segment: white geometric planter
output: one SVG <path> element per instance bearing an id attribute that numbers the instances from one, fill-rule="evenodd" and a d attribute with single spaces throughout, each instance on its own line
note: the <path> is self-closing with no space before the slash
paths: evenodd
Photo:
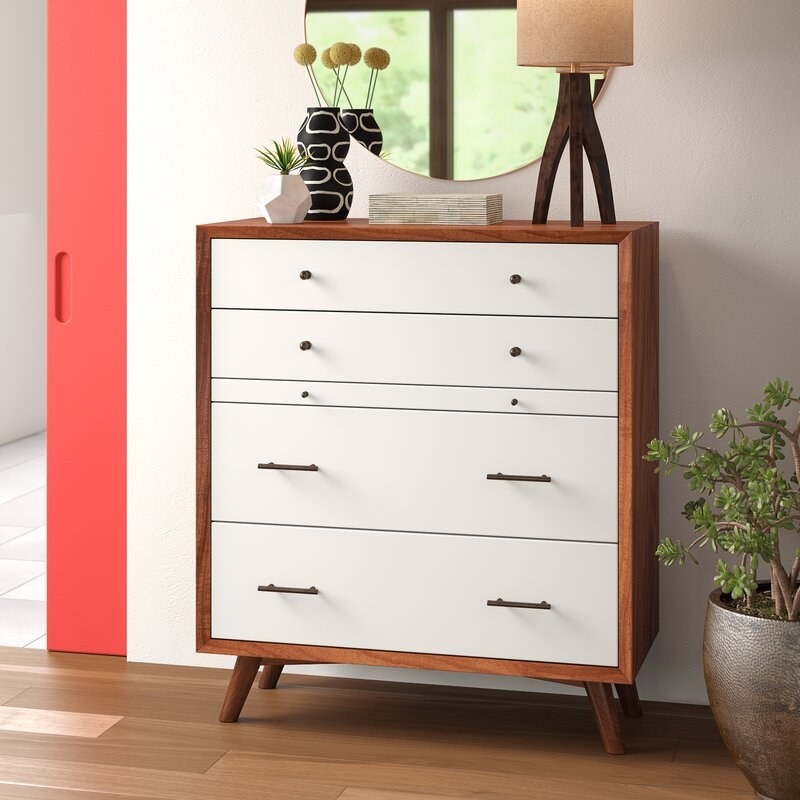
<path id="1" fill-rule="evenodd" d="M 302 178 L 298 175 L 290 175 L 274 174 L 265 179 L 259 187 L 258 194 L 259 209 L 268 223 L 298 223 L 303 221 L 311 206 L 311 196 Z"/>

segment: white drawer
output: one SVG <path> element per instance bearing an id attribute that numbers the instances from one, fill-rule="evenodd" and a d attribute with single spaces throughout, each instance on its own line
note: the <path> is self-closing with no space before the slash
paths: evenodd
<path id="1" fill-rule="evenodd" d="M 454 412 L 212 403 L 212 520 L 514 537 L 617 542 L 617 420 L 599 417 L 568 417 Z M 486 479 L 501 472 L 506 476 L 549 477 L 551 482 Z M 317 471 L 300 471 L 258 467 L 267 464 L 319 467 Z"/>
<path id="2" fill-rule="evenodd" d="M 617 317 L 617 245 L 593 245 L 448 242 L 248 240 L 216 239 L 212 240 L 212 306 L 228 308 L 388 311 L 439 313 Z M 298 277 L 304 269 L 312 274 L 306 281 Z M 511 284 L 511 275 L 520 275 L 521 281 Z"/>
<path id="3" fill-rule="evenodd" d="M 212 529 L 211 632 L 215 638 L 610 666 L 617 666 L 617 547 L 612 545 L 356 531 L 214 523 Z M 549 604 L 551 609 L 487 606 L 487 601 Z M 316 595 L 257 590 L 267 586 L 317 590 Z"/>
<path id="4" fill-rule="evenodd" d="M 469 386 L 486 386 L 576 390 L 617 391 L 617 320 L 523 317 L 230 310 L 212 311 L 212 377 Z M 512 348 L 519 348 L 522 354 L 512 357 Z M 303 342 L 310 344 L 310 349 L 300 349 Z"/>
<path id="5" fill-rule="evenodd" d="M 300 405 L 305 406 L 339 406 L 406 409 L 471 411 L 522 414 L 537 414 L 618 417 L 618 394 L 614 392 L 569 391 L 376 384 L 328 383 L 275 380 L 213 379 L 211 383 L 211 401 Z"/>

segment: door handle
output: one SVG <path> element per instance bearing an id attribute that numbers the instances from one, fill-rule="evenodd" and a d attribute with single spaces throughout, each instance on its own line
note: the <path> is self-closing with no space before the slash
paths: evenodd
<path id="1" fill-rule="evenodd" d="M 285 593 L 315 595 L 319 595 L 319 590 L 314 586 L 307 588 L 288 587 L 276 586 L 274 584 L 262 585 L 258 586 L 258 592 Z"/>
<path id="2" fill-rule="evenodd" d="M 64 324 L 70 322 L 72 315 L 72 258 L 67 252 L 59 252 L 55 258 L 54 285 L 54 316 L 58 322 Z"/>
<path id="3" fill-rule="evenodd" d="M 487 474 L 487 480 L 506 481 L 516 481 L 531 482 L 552 483 L 552 478 L 547 475 L 532 476 L 520 475 L 508 475 L 501 473 L 497 473 L 495 474 Z"/>
<path id="4" fill-rule="evenodd" d="M 258 469 L 269 470 L 303 471 L 308 471 L 315 472 L 319 471 L 319 467 L 315 464 L 305 465 L 281 464 L 277 464 L 273 462 L 267 463 L 258 463 Z"/>

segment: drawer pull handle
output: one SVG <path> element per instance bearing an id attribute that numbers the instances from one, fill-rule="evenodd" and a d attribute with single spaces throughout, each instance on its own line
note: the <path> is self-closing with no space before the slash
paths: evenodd
<path id="1" fill-rule="evenodd" d="M 315 472 L 319 472 L 319 468 L 316 464 L 305 465 L 277 464 L 273 462 L 258 464 L 258 469 L 271 470 L 303 471 Z"/>
<path id="2" fill-rule="evenodd" d="M 312 277 L 312 273 L 308 270 L 302 270 L 299 274 L 300 279 L 303 280 L 308 280 Z"/>
<path id="3" fill-rule="evenodd" d="M 506 601 L 499 597 L 497 600 L 491 600 L 487 601 L 487 606 L 496 607 L 521 608 L 528 609 L 551 610 L 552 605 L 544 601 L 537 603 L 529 603 Z"/>
<path id="4" fill-rule="evenodd" d="M 311 349 L 312 345 L 310 341 L 306 340 L 305 340 L 301 342 L 299 346 L 302 351 L 306 351 Z"/>
<path id="5" fill-rule="evenodd" d="M 497 473 L 495 474 L 487 474 L 486 478 L 489 480 L 506 481 L 519 481 L 528 482 L 551 483 L 553 479 L 547 475 L 532 476 L 518 475 L 506 475 L 502 473 Z"/>
<path id="6" fill-rule="evenodd" d="M 312 586 L 308 588 L 289 587 L 275 586 L 273 583 L 265 586 L 263 585 L 258 586 L 258 592 L 285 593 L 313 595 L 318 595 L 319 591 L 316 587 Z"/>
<path id="7" fill-rule="evenodd" d="M 516 285 L 520 283 L 521 283 L 522 279 L 520 275 L 518 274 L 513 274 L 510 278 L 510 283 Z"/>
<path id="8" fill-rule="evenodd" d="M 510 349 L 510 355 L 515 358 L 520 356 L 522 353 L 522 349 L 516 346 Z"/>

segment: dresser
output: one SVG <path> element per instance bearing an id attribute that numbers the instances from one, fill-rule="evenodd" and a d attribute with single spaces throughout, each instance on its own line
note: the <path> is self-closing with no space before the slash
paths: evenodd
<path id="1" fill-rule="evenodd" d="M 245 220 L 197 228 L 197 650 L 238 656 L 219 719 L 236 722 L 260 667 L 259 687 L 273 690 L 285 664 L 345 663 L 522 676 L 584 686 L 607 753 L 625 752 L 612 687 L 627 715 L 641 714 L 634 680 L 658 630 L 657 480 L 641 457 L 658 428 L 658 227 L 656 223 L 587 224 L 585 228 L 512 222 L 483 227 L 369 225 L 364 221 L 283 225 Z"/>

